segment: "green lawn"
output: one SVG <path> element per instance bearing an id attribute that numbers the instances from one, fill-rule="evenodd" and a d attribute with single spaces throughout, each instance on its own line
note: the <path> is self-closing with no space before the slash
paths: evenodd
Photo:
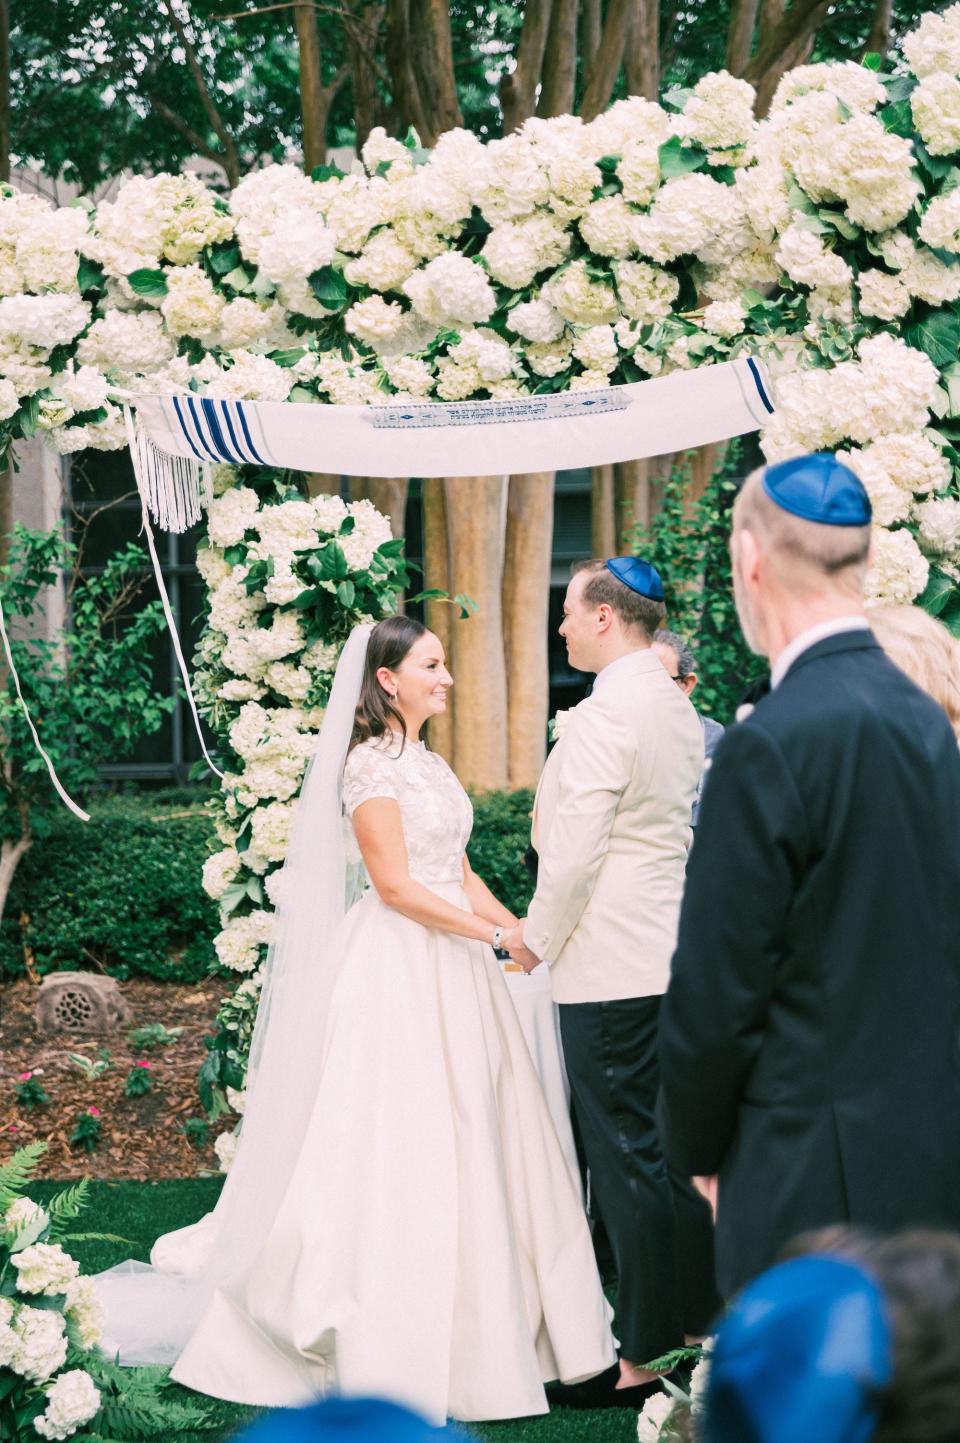
<path id="1" fill-rule="evenodd" d="M 87 1272 L 98 1271 L 129 1255 L 145 1260 L 156 1236 L 194 1221 L 214 1205 L 222 1182 L 217 1178 L 146 1183 L 124 1182 L 91 1184 L 91 1204 L 77 1228 L 114 1233 L 131 1240 L 132 1248 L 100 1243 L 75 1244 L 73 1250 Z M 590 1443 L 636 1443 L 636 1414 L 632 1409 L 593 1412 L 559 1410 L 546 1417 L 470 1426 L 471 1435 L 488 1443 L 578 1443 L 589 1438 Z M 235 1431 L 256 1415 L 252 1410 L 214 1400 L 204 1400 L 217 1426 L 202 1432 L 181 1435 L 175 1443 L 211 1443 L 234 1436 Z M 30 1188 L 31 1195 L 41 1202 L 58 1188 L 56 1184 L 37 1184 Z M 185 1398 L 196 1398 L 186 1390 L 179 1390 Z"/>

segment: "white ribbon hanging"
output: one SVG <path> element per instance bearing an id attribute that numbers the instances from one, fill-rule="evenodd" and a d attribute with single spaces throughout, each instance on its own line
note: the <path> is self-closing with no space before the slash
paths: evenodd
<path id="1" fill-rule="evenodd" d="M 91 818 L 79 805 L 74 802 L 60 782 L 51 759 L 42 744 L 23 695 L 8 636 L 5 625 L 2 607 L 0 605 L 0 634 L 8 667 L 10 671 L 25 719 L 32 735 L 34 743 L 48 770 L 53 786 L 69 810 L 82 821 L 88 822 Z"/>

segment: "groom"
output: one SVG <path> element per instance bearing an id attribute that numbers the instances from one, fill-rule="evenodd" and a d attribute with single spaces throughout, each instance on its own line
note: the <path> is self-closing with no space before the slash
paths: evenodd
<path id="1" fill-rule="evenodd" d="M 694 709 L 650 647 L 665 614 L 661 579 L 653 567 L 633 557 L 581 563 L 569 581 L 561 630 L 573 668 L 597 674 L 592 693 L 571 712 L 541 777 L 533 812 L 533 843 L 539 855 L 538 883 L 528 916 L 504 942 L 526 971 L 548 959 L 575 1113 L 590 1173 L 594 1200 L 609 1236 L 617 1268 L 617 1324 L 622 1350 L 616 1402 L 633 1402 L 622 1390 L 647 1387 L 655 1375 L 639 1366 L 707 1330 L 714 1308 L 711 1216 L 688 1183 L 668 1176 L 655 1125 L 658 1020 L 676 937 L 693 802 L 703 762 L 703 733 Z"/>

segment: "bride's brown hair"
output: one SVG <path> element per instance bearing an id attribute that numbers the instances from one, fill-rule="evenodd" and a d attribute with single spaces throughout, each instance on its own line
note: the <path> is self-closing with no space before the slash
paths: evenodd
<path id="1" fill-rule="evenodd" d="M 405 720 L 377 678 L 378 669 L 397 670 L 417 640 L 429 631 L 424 624 L 406 616 L 393 616 L 380 621 L 372 628 L 369 639 L 359 700 L 356 709 L 350 749 L 367 739 L 382 736 L 389 730 L 400 730 L 405 742 L 407 733 Z"/>

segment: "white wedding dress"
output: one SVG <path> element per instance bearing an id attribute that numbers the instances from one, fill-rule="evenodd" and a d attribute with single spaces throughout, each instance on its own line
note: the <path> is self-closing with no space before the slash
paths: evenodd
<path id="1" fill-rule="evenodd" d="M 384 905 L 372 888 L 347 912 L 336 938 L 337 963 L 320 1071 L 300 1154 L 276 1215 L 250 1268 L 217 1289 L 173 1369 L 174 1379 L 198 1391 L 247 1404 L 291 1406 L 331 1391 L 385 1396 L 417 1408 L 432 1419 L 491 1420 L 546 1412 L 544 1380 L 573 1381 L 599 1372 L 616 1360 L 608 1306 L 601 1290 L 586 1219 L 498 964 L 490 947 L 423 927 Z M 358 745 L 346 760 L 343 785 L 345 812 L 376 796 L 397 799 L 412 876 L 457 907 L 470 907 L 462 886 L 464 852 L 472 824 L 471 802 L 444 761 L 417 742 L 390 740 Z M 188 1230 L 161 1240 L 170 1258 L 180 1236 L 194 1245 Z"/>

